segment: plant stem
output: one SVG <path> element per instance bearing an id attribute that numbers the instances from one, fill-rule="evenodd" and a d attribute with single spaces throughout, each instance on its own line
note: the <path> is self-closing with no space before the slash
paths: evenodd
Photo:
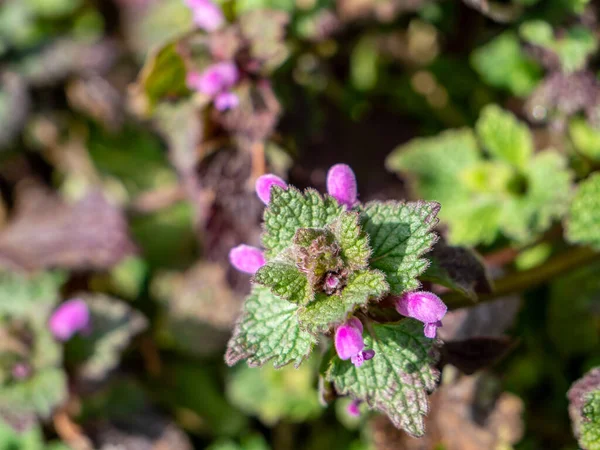
<path id="1" fill-rule="evenodd" d="M 562 274 L 587 264 L 595 260 L 600 259 L 600 252 L 594 250 L 588 247 L 575 247 L 551 258 L 546 263 L 541 266 L 520 272 L 514 272 L 494 282 L 495 287 L 493 293 L 480 296 L 477 302 L 473 302 L 469 299 L 457 293 L 450 293 L 444 296 L 444 301 L 453 309 L 464 307 L 474 306 L 479 303 L 491 300 L 511 294 L 527 290 L 542 284 Z"/>

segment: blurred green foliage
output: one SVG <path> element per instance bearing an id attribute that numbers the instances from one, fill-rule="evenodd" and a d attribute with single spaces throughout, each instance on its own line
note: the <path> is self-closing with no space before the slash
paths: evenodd
<path id="1" fill-rule="evenodd" d="M 86 441 L 92 449 L 143 442 L 150 448 L 230 450 L 409 449 L 481 450 L 491 441 L 516 450 L 576 449 L 598 449 L 598 388 L 574 409 L 569 386 L 600 363 L 600 294 L 598 256 L 600 239 L 600 91 L 598 48 L 598 5 L 588 0 L 433 1 L 371 0 L 218 0 L 230 25 L 215 34 L 195 29 L 190 10 L 182 0 L 3 0 L 0 9 L 0 338 L 0 450 L 68 449 Z M 444 340 L 462 345 L 460 355 L 441 352 L 457 366 L 465 358 L 472 363 L 502 335 L 512 340 L 509 354 L 497 364 L 482 369 L 499 377 L 498 394 L 482 382 L 472 396 L 445 365 L 439 392 L 431 396 L 425 436 L 415 444 L 362 404 L 360 418 L 349 417 L 347 396 L 323 406 L 330 388 L 323 377 L 329 337 L 304 342 L 317 351 L 300 367 L 226 368 L 222 356 L 248 289 L 249 277 L 233 272 L 227 260 L 228 249 L 243 242 L 258 244 L 263 206 L 252 194 L 255 177 L 272 170 L 300 187 L 324 185 L 325 169 L 335 162 L 349 162 L 357 173 L 362 200 L 429 200 L 441 202 L 439 234 L 458 251 L 433 257 L 429 271 L 417 280 L 455 305 L 478 306 L 453 310 L 444 320 Z M 234 59 L 242 75 L 233 90 L 241 100 L 240 107 L 222 114 L 186 85 L 186 75 L 216 61 Z M 49 316 L 62 301 L 78 296 L 88 301 L 95 327 L 62 344 L 48 330 Z M 101 207 L 84 216 L 74 205 L 94 192 L 113 213 L 107 220 Z M 509 295 L 520 304 L 514 318 L 491 308 L 491 300 Z M 371 378 L 384 403 L 404 381 Z M 336 366 L 328 372 L 352 392 L 355 372 Z M 372 320 L 387 322 L 397 318 L 383 299 Z M 399 351 L 383 338 L 375 344 L 382 354 Z M 499 399 L 511 393 L 518 408 L 508 409 Z M 402 274 L 416 286 L 409 262 Z M 51 197 L 31 196 L 38 188 Z M 492 324 L 510 323 L 498 332 Z M 303 352 L 287 357 L 302 360 Z"/>

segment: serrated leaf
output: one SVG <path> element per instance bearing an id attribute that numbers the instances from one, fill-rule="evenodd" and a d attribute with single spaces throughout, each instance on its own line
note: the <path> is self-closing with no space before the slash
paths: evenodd
<path id="1" fill-rule="evenodd" d="M 261 366 L 273 359 L 274 367 L 280 367 L 293 362 L 297 368 L 311 352 L 313 347 L 317 342 L 317 338 L 306 331 L 301 330 L 297 318 L 297 306 L 275 296 L 265 287 L 255 286 L 245 302 L 243 312 L 234 330 L 233 335 L 229 342 L 225 358 L 227 364 L 231 366 L 246 358 L 249 366 Z"/>
<path id="2" fill-rule="evenodd" d="M 489 152 L 492 157 L 502 160 L 520 169 L 524 168 L 530 159 L 533 152 L 533 142 L 531 134 L 527 126 L 519 121 L 510 113 L 502 109 L 496 105 L 489 105 L 483 109 L 476 125 L 476 131 L 485 149 Z"/>
<path id="3" fill-rule="evenodd" d="M 301 247 L 308 247 L 317 239 L 321 237 L 324 241 L 325 244 L 330 244 L 334 242 L 335 236 L 329 231 L 325 229 L 319 228 L 299 228 L 296 232 L 294 236 L 294 244 Z"/>
<path id="4" fill-rule="evenodd" d="M 581 435 L 579 439 L 580 445 L 587 450 L 600 450 L 600 389 L 588 395 L 587 401 L 582 410 L 583 420 L 581 424 Z"/>
<path id="5" fill-rule="evenodd" d="M 569 400 L 569 413 L 572 423 L 574 433 L 578 440 L 583 450 L 600 450 L 600 368 L 596 367 L 585 374 L 586 375 L 573 384 L 567 395 Z"/>
<path id="6" fill-rule="evenodd" d="M 294 236 L 298 228 L 322 228 L 334 221 L 340 215 L 344 208 L 334 199 L 327 195 L 323 197 L 314 190 L 308 189 L 303 193 L 291 186 L 284 190 L 275 185 L 271 190 L 271 196 L 269 204 L 264 213 L 264 232 L 262 236 L 262 241 L 268 258 L 273 258 L 285 249 L 292 245 Z"/>
<path id="7" fill-rule="evenodd" d="M 282 262 L 270 262 L 259 269 L 254 278 L 255 282 L 269 288 L 273 294 L 287 301 L 298 304 L 307 304 L 313 297 L 313 292 L 306 275 L 304 274 L 293 264 Z"/>
<path id="8" fill-rule="evenodd" d="M 575 243 L 591 245 L 600 249 L 600 174 L 596 173 L 591 176 L 579 184 L 578 189 L 571 203 L 566 223 L 566 236 L 569 241 Z"/>
<path id="9" fill-rule="evenodd" d="M 384 274 L 378 271 L 362 270 L 353 273 L 349 276 L 346 287 L 338 294 L 333 295 L 317 294 L 315 300 L 298 311 L 298 318 L 302 328 L 314 333 L 325 332 L 331 327 L 340 324 L 346 320 L 350 314 L 359 307 L 367 304 L 370 299 L 380 299 L 388 290 L 388 285 L 385 280 Z"/>
<path id="10" fill-rule="evenodd" d="M 437 235 L 432 231 L 437 223 L 437 214 L 441 205 L 434 202 L 417 202 L 401 203 L 397 202 L 377 203 L 373 202 L 366 205 L 361 218 L 363 230 L 369 235 L 372 252 L 370 260 L 370 267 L 379 270 L 384 273 L 392 294 L 400 294 L 406 291 L 418 288 L 420 284 L 417 277 L 423 273 L 428 265 L 428 260 L 421 258 L 437 240 Z"/>
<path id="11" fill-rule="evenodd" d="M 90 294 L 79 296 L 84 299 L 90 310 L 92 331 L 88 336 L 79 336 L 69 342 L 67 347 L 68 355 L 78 362 L 78 375 L 84 380 L 94 382 L 100 381 L 112 370 L 118 365 L 123 351 L 133 337 L 142 331 L 147 327 L 147 319 L 139 312 L 133 309 L 126 303 L 101 294 Z"/>
<path id="12" fill-rule="evenodd" d="M 411 319 L 406 319 L 394 324 L 375 324 L 371 327 L 373 335 L 367 332 L 364 337 L 365 347 L 375 350 L 375 356 L 358 369 L 349 361 L 342 361 L 335 356 L 326 374 L 328 380 L 333 382 L 338 393 L 342 395 L 350 395 L 354 398 L 364 401 L 371 407 L 387 415 L 397 428 L 401 428 L 413 436 L 422 436 L 424 432 L 424 416 L 428 410 L 427 393 L 434 390 L 439 374 L 433 366 L 436 362 L 435 340 L 426 338 L 423 333 L 423 324 Z"/>
<path id="13" fill-rule="evenodd" d="M 67 398 L 67 388 L 66 377 L 62 369 L 54 368 L 47 368 L 37 372 L 29 378 L 10 385 L 4 385 L 0 391 L 0 409 L 7 409 L 14 413 L 20 412 L 25 413 L 32 412 L 44 418 L 48 418 L 55 407 L 62 403 Z"/>
<path id="14" fill-rule="evenodd" d="M 369 244 L 368 236 L 362 232 L 359 223 L 359 217 L 358 213 L 345 213 L 331 226 L 341 250 L 341 256 L 347 269 L 354 270 L 363 269 L 367 266 L 371 251 Z"/>

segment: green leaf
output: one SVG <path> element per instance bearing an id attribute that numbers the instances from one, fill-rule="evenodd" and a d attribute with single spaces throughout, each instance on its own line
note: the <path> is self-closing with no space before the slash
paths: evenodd
<path id="1" fill-rule="evenodd" d="M 362 228 L 369 235 L 372 252 L 369 266 L 384 273 L 389 284 L 391 293 L 398 294 L 418 288 L 420 284 L 416 278 L 424 272 L 428 265 L 428 260 L 420 257 L 429 250 L 438 237 L 432 230 L 438 222 L 436 216 L 441 206 L 435 202 L 415 202 L 407 203 L 391 202 L 383 203 L 371 202 L 366 205 L 362 217 Z"/>
<path id="2" fill-rule="evenodd" d="M 588 395 L 587 401 L 582 410 L 583 420 L 581 424 L 581 435 L 579 439 L 580 445 L 587 450 L 600 450 L 600 390 L 598 390 Z"/>
<path id="3" fill-rule="evenodd" d="M 566 225 L 566 237 L 571 243 L 588 244 L 600 249 L 600 174 L 596 173 L 591 176 L 587 179 L 579 184 L 578 189 L 572 201 L 568 215 Z"/>
<path id="4" fill-rule="evenodd" d="M 584 119 L 578 118 L 574 118 L 569 124 L 569 133 L 574 145 L 578 152 L 595 161 L 600 161 L 600 129 L 599 129 L 588 124 Z"/>
<path id="5" fill-rule="evenodd" d="M 91 313 L 92 332 L 87 336 L 79 336 L 69 341 L 67 349 L 69 357 L 77 361 L 78 367 L 78 375 L 88 381 L 101 381 L 112 370 L 118 365 L 122 353 L 133 337 L 142 331 L 147 327 L 147 319 L 140 313 L 123 302 L 101 294 L 85 294 L 80 296 L 87 304 Z"/>
<path id="6" fill-rule="evenodd" d="M 291 366 L 280 369 L 275 369 L 269 366 L 259 368 L 237 367 L 234 371 L 227 388 L 228 397 L 233 405 L 249 415 L 258 416 L 263 423 L 271 426 L 282 420 L 294 422 L 301 422 L 317 417 L 323 410 L 319 403 L 315 383 L 315 375 L 317 367 L 317 358 L 311 357 L 307 362 L 297 369 Z"/>
<path id="7" fill-rule="evenodd" d="M 569 414 L 571 418 L 574 433 L 578 440 L 580 447 L 584 450 L 600 450 L 600 367 L 596 367 L 585 374 L 586 375 L 574 383 L 567 394 L 569 401 Z"/>
<path id="8" fill-rule="evenodd" d="M 225 358 L 228 365 L 232 366 L 241 360 L 247 359 L 249 366 L 261 366 L 273 359 L 274 367 L 280 367 L 293 362 L 297 368 L 310 353 L 317 342 L 317 338 L 309 333 L 300 329 L 297 317 L 297 306 L 275 296 L 267 288 L 255 286 L 252 292 L 245 302 L 243 313 L 235 327 L 233 335 L 229 342 Z"/>
<path id="9" fill-rule="evenodd" d="M 324 332 L 333 326 L 338 325 L 345 321 L 351 313 L 355 311 L 358 307 L 366 305 L 372 299 L 379 299 L 387 292 L 389 287 L 385 280 L 384 274 L 378 271 L 364 270 L 352 273 L 349 277 L 346 286 L 341 293 L 328 296 L 322 293 L 316 295 L 315 301 L 300 309 L 298 313 L 298 318 L 302 328 L 314 333 Z"/>
<path id="10" fill-rule="evenodd" d="M 338 204 L 336 200 L 327 195 L 323 197 L 314 190 L 308 189 L 303 193 L 291 186 L 284 190 L 276 186 L 271 189 L 271 198 L 269 204 L 264 213 L 264 224 L 265 230 L 262 236 L 262 241 L 268 258 L 272 258 L 293 244 L 293 238 L 298 228 L 322 228 L 334 221 L 343 212 L 343 207 Z"/>
<path id="11" fill-rule="evenodd" d="M 54 368 L 47 368 L 37 372 L 29 378 L 10 385 L 4 385 L 0 391 L 0 409 L 6 409 L 14 413 L 27 413 L 32 412 L 44 418 L 48 418 L 54 409 L 67 399 L 67 389 L 66 376 L 62 369 Z"/>
<path id="12" fill-rule="evenodd" d="M 0 316 L 23 317 L 34 316 L 44 320 L 57 302 L 59 298 L 59 288 L 63 281 L 63 277 L 57 273 L 40 273 L 32 275 L 26 275 L 21 273 L 0 271 Z"/>
<path id="13" fill-rule="evenodd" d="M 582 26 L 575 26 L 568 30 L 566 36 L 556 42 L 553 48 L 560 59 L 563 71 L 568 72 L 573 72 L 584 69 L 589 57 L 595 53 L 598 48 L 598 42 L 594 32 Z"/>
<path id="14" fill-rule="evenodd" d="M 517 96 L 524 97 L 532 91 L 541 79 L 543 72 L 541 68 L 532 58 L 528 56 L 522 48 L 517 35 L 512 31 L 506 31 L 472 53 L 470 60 L 473 67 L 488 84 L 495 87 L 506 89 Z"/>
<path id="15" fill-rule="evenodd" d="M 293 264 L 282 262 L 270 262 L 259 269 L 254 278 L 255 282 L 269 288 L 273 294 L 287 301 L 298 304 L 305 304 L 312 300 L 314 294 L 306 276 Z"/>
<path id="16" fill-rule="evenodd" d="M 490 244 L 495 240 L 498 235 L 502 210 L 501 206 L 496 199 L 486 196 L 465 201 L 456 206 L 454 211 L 455 216 L 449 220 L 450 226 L 448 237 L 450 243 L 459 245 L 474 246 L 480 244 Z"/>
<path id="17" fill-rule="evenodd" d="M 584 69 L 588 59 L 598 48 L 598 42 L 594 33 L 586 27 L 580 26 L 571 27 L 567 32 L 560 36 L 555 38 L 551 25 L 544 21 L 540 20 L 532 20 L 522 24 L 519 30 L 520 34 L 526 41 L 544 48 L 556 54 L 560 61 L 563 71 L 569 73 Z"/>
<path id="18" fill-rule="evenodd" d="M 163 99 L 187 95 L 189 91 L 186 84 L 186 74 L 187 72 L 185 62 L 178 50 L 179 46 L 179 39 L 176 39 L 153 51 L 147 59 L 138 79 L 135 92 L 137 96 L 136 101 L 140 112 L 147 114 Z"/>
<path id="19" fill-rule="evenodd" d="M 547 150 L 536 153 L 529 163 L 524 174 L 522 192 L 515 192 L 511 201 L 505 203 L 505 207 L 501 221 L 501 230 L 508 236 L 520 242 L 530 241 L 543 232 L 550 228 L 553 222 L 563 218 L 568 209 L 571 196 L 572 174 L 568 167 L 568 162 L 564 155 L 552 150 Z"/>
<path id="20" fill-rule="evenodd" d="M 413 184 L 416 196 L 428 200 L 437 201 L 444 205 L 441 211 L 442 218 L 447 218 L 453 216 L 449 212 L 454 204 L 462 202 L 469 193 L 469 189 L 458 182 L 458 175 L 462 170 L 475 164 L 482 159 L 473 132 L 469 129 L 447 130 L 435 137 L 419 138 L 415 139 L 395 149 L 386 159 L 386 167 L 390 170 L 408 174 Z"/>
<path id="21" fill-rule="evenodd" d="M 519 29 L 519 33 L 523 39 L 533 44 L 544 47 L 549 47 L 553 45 L 554 39 L 554 33 L 550 24 L 542 20 L 531 20 L 522 24 Z"/>
<path id="22" fill-rule="evenodd" d="M 363 269 L 367 267 L 371 251 L 368 236 L 362 232 L 359 223 L 359 217 L 358 213 L 351 213 L 349 212 L 342 215 L 331 227 L 335 235 L 337 242 L 340 246 L 341 250 L 341 255 L 347 269 L 354 270 Z"/>
<path id="23" fill-rule="evenodd" d="M 489 105 L 483 109 L 476 125 L 477 133 L 485 149 L 489 152 L 492 157 L 502 160 L 522 170 L 529 161 L 533 152 L 533 142 L 531 134 L 527 126 L 519 121 L 510 113 L 501 109 L 496 105 Z"/>
<path id="24" fill-rule="evenodd" d="M 328 380 L 332 381 L 339 395 L 348 395 L 366 402 L 370 407 L 388 415 L 395 426 L 404 430 L 411 435 L 418 437 L 424 434 L 424 416 L 428 410 L 427 393 L 434 390 L 438 377 L 438 372 L 433 366 L 436 362 L 435 340 L 426 338 L 423 333 L 423 324 L 411 319 L 406 319 L 394 324 L 374 324 L 371 328 L 373 334 L 365 333 L 365 347 L 376 351 L 373 359 L 365 362 L 362 367 L 357 368 L 349 361 L 342 361 L 335 356 L 326 374 Z"/>

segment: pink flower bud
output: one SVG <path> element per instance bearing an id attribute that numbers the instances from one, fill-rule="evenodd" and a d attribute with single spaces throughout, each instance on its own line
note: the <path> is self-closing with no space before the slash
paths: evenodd
<path id="1" fill-rule="evenodd" d="M 332 273 L 328 273 L 325 278 L 324 285 L 325 291 L 329 294 L 330 294 L 336 291 L 340 285 L 341 284 L 339 276 Z"/>
<path id="2" fill-rule="evenodd" d="M 231 92 L 224 92 L 217 95 L 214 101 L 215 107 L 219 111 L 224 111 L 236 108 L 239 104 L 239 99 L 237 95 Z"/>
<path id="3" fill-rule="evenodd" d="M 327 190 L 329 194 L 337 200 L 340 204 L 348 206 L 351 209 L 357 201 L 357 187 L 355 175 L 351 168 L 347 165 L 343 164 L 337 164 L 331 167 L 327 175 Z"/>
<path id="4" fill-rule="evenodd" d="M 187 76 L 186 81 L 189 87 L 212 97 L 232 87 L 237 82 L 239 75 L 238 69 L 234 63 L 226 61 L 213 64 L 208 67 L 200 74 L 192 72 Z"/>
<path id="5" fill-rule="evenodd" d="M 78 299 L 73 299 L 65 302 L 56 309 L 50 318 L 49 323 L 49 327 L 51 332 L 55 338 L 61 341 L 68 341 L 76 332 L 88 330 L 90 325 L 90 313 L 85 301 Z"/>
<path id="6" fill-rule="evenodd" d="M 355 417 L 359 417 L 360 415 L 360 409 L 359 409 L 361 402 L 360 400 L 353 400 L 347 407 L 347 413 L 351 416 Z"/>
<path id="7" fill-rule="evenodd" d="M 363 351 L 364 347 L 364 342 L 362 337 L 363 327 L 361 321 L 352 316 L 345 324 L 338 327 L 335 334 L 334 344 L 338 355 L 342 360 L 350 360 L 356 367 L 360 367 L 365 361 L 373 358 L 376 353 L 372 350 Z"/>
<path id="8" fill-rule="evenodd" d="M 419 320 L 425 324 L 424 333 L 427 338 L 435 338 L 437 328 L 442 326 L 441 320 L 447 312 L 447 307 L 438 296 L 430 292 L 421 291 L 419 292 L 412 292 L 406 293 L 397 299 L 396 304 L 396 308 L 399 313 L 405 316 Z"/>
<path id="9" fill-rule="evenodd" d="M 219 6 L 218 6 L 210 0 L 185 0 L 186 5 L 192 10 L 194 22 L 198 27 L 209 32 L 215 31 L 223 25 L 225 19 L 222 11 Z"/>
<path id="10" fill-rule="evenodd" d="M 245 273 L 252 274 L 256 273 L 266 262 L 263 251 L 255 247 L 254 247 L 243 244 L 231 249 L 229 253 L 229 259 L 231 264 L 238 270 Z"/>
<path id="11" fill-rule="evenodd" d="M 287 188 L 287 183 L 279 177 L 275 175 L 271 174 L 266 174 L 259 177 L 256 181 L 255 186 L 255 190 L 258 196 L 267 206 L 270 200 L 270 195 L 271 187 L 275 185 L 285 189 Z"/>

